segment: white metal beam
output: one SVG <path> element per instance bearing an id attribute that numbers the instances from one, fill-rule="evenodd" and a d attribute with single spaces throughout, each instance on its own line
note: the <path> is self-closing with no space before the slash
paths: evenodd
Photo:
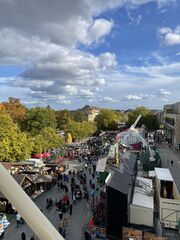
<path id="1" fill-rule="evenodd" d="M 56 229 L 49 221 L 40 210 L 36 205 L 24 191 L 15 180 L 2 165 L 0 162 L 0 189 L 7 199 L 11 202 L 18 212 L 33 231 L 38 237 L 41 240 L 64 240 L 64 239 Z"/>

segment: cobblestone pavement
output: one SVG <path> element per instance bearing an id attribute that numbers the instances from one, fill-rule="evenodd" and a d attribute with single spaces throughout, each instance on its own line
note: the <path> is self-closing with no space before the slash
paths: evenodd
<path id="1" fill-rule="evenodd" d="M 75 205 L 73 205 L 73 207 L 72 216 L 69 215 L 69 212 L 64 214 L 64 217 L 66 217 L 68 221 L 67 234 L 66 240 L 79 240 L 84 239 L 83 236 L 84 231 L 91 216 L 91 212 L 87 210 L 87 201 L 84 199 L 81 200 L 77 201 Z M 51 209 L 46 209 L 46 199 L 48 198 L 52 198 L 54 202 L 56 198 L 58 200 L 64 195 L 64 191 L 58 189 L 57 184 L 56 184 L 48 191 L 43 193 L 38 197 L 36 198 L 35 202 L 38 207 L 42 210 L 44 214 L 56 228 L 57 230 L 58 228 L 59 219 L 58 212 L 54 206 L 53 205 Z M 3 240 L 21 240 L 21 233 L 25 231 L 28 240 L 30 236 L 35 235 L 26 223 L 25 223 L 17 228 L 16 229 L 16 225 L 15 216 L 10 216 L 10 223 L 9 227 L 5 230 L 5 232 Z M 87 173 L 87 183 L 89 183 L 89 176 Z M 69 188 L 69 198 L 70 196 L 70 186 Z M 69 186 L 69 183 L 66 185 Z"/>
<path id="2" fill-rule="evenodd" d="M 157 150 L 159 153 L 161 157 L 161 161 L 163 169 L 164 168 L 169 168 L 170 171 L 176 184 L 179 191 L 180 193 L 180 151 L 178 151 L 172 147 L 170 149 L 169 146 L 165 143 L 163 142 L 162 144 L 158 144 L 157 146 Z M 177 230 L 166 229 L 165 228 L 164 233 L 167 238 L 167 240 L 178 240 L 180 239 L 180 235 Z M 173 160 L 173 165 L 171 165 L 171 160 Z"/>

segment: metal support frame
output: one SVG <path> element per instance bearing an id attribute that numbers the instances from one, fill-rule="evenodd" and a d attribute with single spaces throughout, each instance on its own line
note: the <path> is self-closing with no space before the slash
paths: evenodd
<path id="1" fill-rule="evenodd" d="M 64 240 L 64 239 L 57 230 L 49 221 L 40 210 L 36 205 L 24 191 L 15 180 L 8 172 L 3 166 L 0 162 L 0 189 L 7 199 L 11 202 L 18 212 L 33 231 L 38 237 L 41 240 Z"/>

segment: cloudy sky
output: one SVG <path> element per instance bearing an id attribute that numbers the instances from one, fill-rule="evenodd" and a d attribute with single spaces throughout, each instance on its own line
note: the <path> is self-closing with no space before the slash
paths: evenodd
<path id="1" fill-rule="evenodd" d="M 32 0 L 28 1 L 20 0 L 0 0 L 0 101 L 5 101 L 11 96 L 19 99 L 29 107 L 49 105 L 56 109 L 75 109 L 80 108 L 86 104 L 99 107 L 105 107 L 115 109 L 133 108 L 143 105 L 149 108 L 157 108 L 162 109 L 163 105 L 180 101 L 180 0 Z"/>

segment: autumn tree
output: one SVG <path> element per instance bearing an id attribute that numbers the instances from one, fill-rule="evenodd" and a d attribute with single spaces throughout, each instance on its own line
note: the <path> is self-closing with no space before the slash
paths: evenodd
<path id="1" fill-rule="evenodd" d="M 25 116 L 26 110 L 25 106 L 22 104 L 21 103 L 19 99 L 11 97 L 9 97 L 7 102 L 2 102 L 2 104 L 5 110 L 10 116 L 13 120 L 15 124 L 16 122 L 20 128 L 23 121 Z"/>
<path id="2" fill-rule="evenodd" d="M 26 134 L 21 132 L 17 125 L 13 121 L 9 115 L 7 114 L 2 113 L 1 115 L 0 113 L 0 160 L 3 161 L 9 161 L 9 162 L 13 161 L 17 161 L 24 160 L 29 158 L 31 153 L 32 147 L 31 141 Z"/>

